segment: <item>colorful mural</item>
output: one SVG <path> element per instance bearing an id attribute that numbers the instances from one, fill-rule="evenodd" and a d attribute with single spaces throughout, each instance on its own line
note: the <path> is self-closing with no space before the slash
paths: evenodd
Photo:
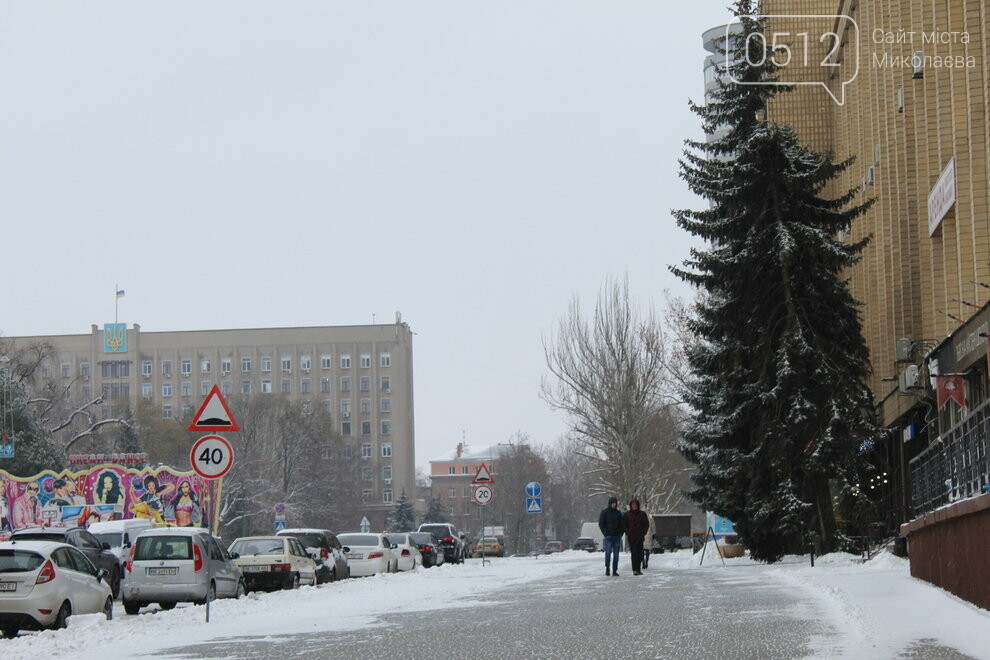
<path id="1" fill-rule="evenodd" d="M 0 540 L 7 539 L 12 530 L 33 526 L 84 526 L 96 521 L 127 518 L 145 518 L 162 525 L 211 527 L 216 519 L 216 508 L 219 504 L 220 480 L 206 480 L 194 472 L 180 472 L 168 467 L 136 469 L 113 464 L 102 464 L 77 470 L 47 471 L 26 478 L 14 476 L 0 469 Z"/>

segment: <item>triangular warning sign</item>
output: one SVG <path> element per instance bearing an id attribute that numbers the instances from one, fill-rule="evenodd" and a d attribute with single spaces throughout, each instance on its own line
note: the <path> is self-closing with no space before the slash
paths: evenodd
<path id="1" fill-rule="evenodd" d="M 214 385 L 196 414 L 187 428 L 188 431 L 221 431 L 238 432 L 240 428 L 221 393 L 218 385 Z"/>
<path id="2" fill-rule="evenodd" d="M 487 466 L 483 462 L 478 469 L 473 481 L 471 482 L 474 484 L 491 484 L 495 482 Z"/>

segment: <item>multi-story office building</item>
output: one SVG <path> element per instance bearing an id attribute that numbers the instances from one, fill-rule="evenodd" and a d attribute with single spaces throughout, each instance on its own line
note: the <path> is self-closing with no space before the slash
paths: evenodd
<path id="1" fill-rule="evenodd" d="M 103 395 L 103 416 L 108 419 L 127 407 L 133 409 L 140 400 L 150 402 L 163 418 L 190 419 L 215 384 L 224 395 L 281 396 L 330 413 L 342 438 L 360 458 L 362 498 L 374 529 L 384 528 L 385 517 L 403 491 L 412 498 L 415 494 L 412 332 L 398 317 L 395 324 L 378 325 L 144 332 L 138 324 L 93 325 L 89 334 L 6 338 L 16 348 L 42 343 L 50 345 L 52 355 L 40 364 L 40 377 L 78 389 L 82 399 Z"/>

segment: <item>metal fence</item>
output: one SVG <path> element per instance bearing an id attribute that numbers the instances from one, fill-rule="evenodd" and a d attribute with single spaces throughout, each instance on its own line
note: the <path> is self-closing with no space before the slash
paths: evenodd
<path id="1" fill-rule="evenodd" d="M 990 445 L 990 401 L 976 409 L 965 419 L 945 433 L 935 442 L 910 461 L 911 471 L 912 506 L 915 518 L 945 505 L 990 491 L 990 461 L 987 456 Z"/>

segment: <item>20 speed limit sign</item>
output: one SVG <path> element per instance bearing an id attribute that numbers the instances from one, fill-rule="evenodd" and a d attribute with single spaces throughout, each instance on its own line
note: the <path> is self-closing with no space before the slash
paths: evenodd
<path id="1" fill-rule="evenodd" d="M 473 501 L 480 505 L 485 505 L 491 502 L 493 498 L 493 491 L 491 487 L 487 485 L 478 485 L 474 487 L 473 496 Z"/>
<path id="2" fill-rule="evenodd" d="M 190 454 L 190 461 L 193 468 L 199 475 L 207 479 L 216 479 L 222 477 L 231 468 L 234 456 L 232 447 L 226 439 L 216 435 L 208 435 L 202 437 L 193 444 Z"/>

